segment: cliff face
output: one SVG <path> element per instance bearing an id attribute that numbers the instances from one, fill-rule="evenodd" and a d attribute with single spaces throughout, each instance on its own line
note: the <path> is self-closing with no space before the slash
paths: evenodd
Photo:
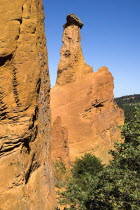
<path id="1" fill-rule="evenodd" d="M 0 209 L 6 210 L 33 209 L 52 209 L 50 204 L 51 202 L 53 191 L 53 187 L 51 165 L 49 150 L 50 138 L 50 100 L 49 95 L 50 87 L 47 60 L 46 43 L 44 31 L 44 16 L 42 6 L 42 0 L 16 0 L 12 1 L 6 0 L 0 0 L 0 7 L 1 20 L 0 29 L 0 100 L 0 182 Z"/>
<path id="2" fill-rule="evenodd" d="M 64 144 L 60 144 L 63 140 L 62 135 L 57 131 L 56 126 L 52 125 L 52 130 L 53 134 L 52 139 L 53 144 L 52 149 L 52 154 L 55 153 L 52 157 L 54 161 L 59 160 L 67 160 L 64 158 L 69 156 L 69 160 L 72 161 L 77 157 L 79 157 L 85 153 L 92 153 L 102 159 L 104 163 L 108 162 L 110 158 L 108 151 L 113 148 L 114 142 L 117 140 L 121 140 L 120 133 L 118 126 L 122 124 L 124 120 L 123 111 L 118 107 L 114 101 L 113 90 L 114 86 L 113 82 L 113 78 L 107 67 L 102 67 L 96 72 L 92 72 L 92 68 L 85 63 L 82 53 L 80 42 L 80 30 L 81 26 L 78 21 L 82 22 L 74 15 L 69 14 L 67 18 L 67 22 L 64 26 L 63 41 L 63 45 L 61 49 L 61 57 L 58 69 L 57 84 L 52 88 L 51 93 L 52 124 L 56 119 L 61 118 L 61 128 L 64 127 L 67 132 L 67 139 L 65 138 L 69 149 L 64 151 Z M 70 165 L 68 161 L 66 165 Z M 55 149 L 58 148 L 59 152 Z"/>

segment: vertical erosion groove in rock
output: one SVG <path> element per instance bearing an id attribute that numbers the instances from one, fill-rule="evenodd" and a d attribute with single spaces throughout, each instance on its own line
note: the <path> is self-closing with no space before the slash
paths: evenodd
<path id="1" fill-rule="evenodd" d="M 63 40 L 63 45 L 61 49 L 61 56 L 58 68 L 57 84 L 51 89 L 51 99 L 52 121 L 52 157 L 54 161 L 61 160 L 68 165 L 70 161 L 72 161 L 86 153 L 91 153 L 101 158 L 104 163 L 108 163 L 111 157 L 108 153 L 109 149 L 113 149 L 114 142 L 117 140 L 121 140 L 121 132 L 118 127 L 118 126 L 123 124 L 124 120 L 123 111 L 118 107 L 114 101 L 113 90 L 114 86 L 113 82 L 113 78 L 107 67 L 102 67 L 96 72 L 92 72 L 92 68 L 85 63 L 80 44 L 80 29 L 82 28 L 83 24 L 77 16 L 73 14 L 69 14 L 67 17 L 67 22 L 64 26 Z"/>
<path id="2" fill-rule="evenodd" d="M 0 7 L 1 20 L 0 29 L 0 100 L 0 182 L 0 209 L 7 210 L 32 209 L 52 209 L 53 189 L 52 172 L 51 168 L 50 151 L 50 98 L 49 94 L 50 90 L 50 86 L 47 59 L 46 43 L 44 31 L 44 17 L 42 0 L 16 0 L 12 1 L 6 0 L 0 0 Z"/>

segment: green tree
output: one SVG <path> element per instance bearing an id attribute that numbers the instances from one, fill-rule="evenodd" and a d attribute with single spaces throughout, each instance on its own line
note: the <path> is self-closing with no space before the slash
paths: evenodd
<path id="1" fill-rule="evenodd" d="M 88 195 L 87 192 L 87 186 L 89 186 L 91 181 L 95 177 L 96 177 L 99 172 L 103 170 L 103 166 L 105 166 L 102 164 L 100 159 L 91 154 L 85 154 L 83 157 L 79 158 L 77 158 L 72 167 L 71 172 L 72 175 L 66 187 L 66 191 L 60 193 L 60 198 L 59 200 L 60 204 L 65 205 L 70 205 L 70 207 L 68 209 L 76 209 L 77 207 L 82 210 L 87 209 L 84 207 L 88 205 L 87 203 L 86 205 Z M 64 209 L 67 209 L 66 206 Z"/>
<path id="2" fill-rule="evenodd" d="M 72 170 L 72 175 L 74 178 L 78 178 L 80 179 L 84 177 L 87 173 L 90 174 L 95 175 L 103 169 L 103 166 L 100 159 L 89 153 L 86 154 L 80 158 L 77 158 L 73 164 L 72 168 L 71 172 Z"/>

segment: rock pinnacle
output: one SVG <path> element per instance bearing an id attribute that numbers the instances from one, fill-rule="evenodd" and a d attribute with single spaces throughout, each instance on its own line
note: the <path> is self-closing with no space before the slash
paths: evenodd
<path id="1" fill-rule="evenodd" d="M 84 24 L 82 22 L 75 14 L 68 14 L 67 18 L 67 22 L 64 26 L 63 38 L 62 39 L 63 44 L 61 48 L 60 54 L 61 56 L 60 61 L 58 66 L 57 79 L 57 83 L 58 85 L 62 85 L 76 81 L 85 76 L 85 74 L 91 73 L 93 68 L 86 64 L 82 51 L 82 48 L 80 43 L 81 39 L 80 30 Z"/>

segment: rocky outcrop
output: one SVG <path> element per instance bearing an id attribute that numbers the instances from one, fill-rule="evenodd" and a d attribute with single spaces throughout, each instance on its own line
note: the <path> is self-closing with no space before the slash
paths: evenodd
<path id="1" fill-rule="evenodd" d="M 53 187 L 51 163 L 49 150 L 50 144 L 50 100 L 49 95 L 50 87 L 47 60 L 46 44 L 44 30 L 44 18 L 42 0 L 16 0 L 12 1 L 6 0 L 0 0 L 0 7 L 1 20 L 0 29 L 0 100 L 0 183 L 0 209 L 5 210 L 34 209 L 52 209 L 51 202 L 52 204 Z"/>
<path id="2" fill-rule="evenodd" d="M 80 44 L 80 29 L 83 24 L 79 24 L 80 20 L 71 13 L 67 18 L 67 22 L 64 26 L 63 41 L 63 45 L 61 49 L 61 57 L 58 68 L 57 82 L 51 91 L 51 101 L 52 119 L 52 123 L 56 121 L 56 119 L 61 118 L 61 127 L 64 127 L 67 132 L 67 142 L 69 150 L 69 157 L 72 162 L 76 157 L 80 157 L 85 153 L 92 153 L 102 159 L 104 163 L 108 162 L 110 158 L 108 151 L 113 148 L 114 142 L 117 140 L 121 140 L 120 131 L 117 127 L 123 123 L 124 119 L 123 112 L 116 104 L 114 101 L 113 90 L 114 86 L 113 82 L 113 78 L 107 67 L 101 67 L 97 72 L 93 72 L 91 67 L 85 63 Z M 51 131 L 56 134 L 52 138 L 53 146 L 52 151 L 57 153 L 52 157 L 54 161 L 61 159 L 65 161 L 65 157 L 68 156 L 67 151 L 64 156 L 64 149 L 61 142 L 61 148 L 59 142 L 64 141 L 62 135 L 57 135 L 57 128 L 53 126 Z M 59 152 L 54 148 L 58 147 Z"/>

